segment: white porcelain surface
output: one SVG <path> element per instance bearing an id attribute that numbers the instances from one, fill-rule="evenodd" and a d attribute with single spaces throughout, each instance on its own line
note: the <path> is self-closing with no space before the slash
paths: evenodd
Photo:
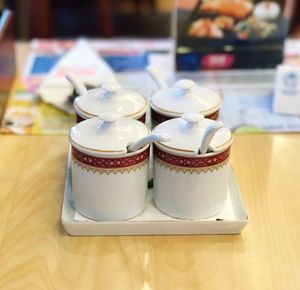
<path id="1" fill-rule="evenodd" d="M 160 113 L 167 116 L 174 117 L 180 117 L 183 113 L 192 111 L 201 113 L 207 115 L 217 111 L 220 108 L 221 102 L 219 95 L 213 91 L 207 88 L 198 86 L 195 82 L 190 80 L 184 79 L 183 80 L 177 81 L 173 87 L 168 88 L 159 90 L 152 95 L 150 102 L 151 108 Z"/>
<path id="2" fill-rule="evenodd" d="M 144 208 L 146 199 L 148 176 L 148 162 L 136 169 L 128 172 L 117 169 L 108 170 L 109 174 L 100 171 L 87 171 L 86 169 L 79 166 L 72 160 L 71 164 L 72 174 L 72 185 L 75 208 L 83 215 L 94 220 L 104 220 L 108 221 L 121 220 L 125 220 L 133 217 L 140 213 Z M 132 156 L 137 153 L 131 153 Z"/>
<path id="3" fill-rule="evenodd" d="M 71 73 L 67 73 L 69 74 L 66 74 L 66 79 L 72 84 L 74 88 L 76 93 L 79 95 L 88 94 L 88 91 L 86 87 L 83 82 L 82 82 L 80 78 L 78 78 L 75 74 Z"/>
<path id="4" fill-rule="evenodd" d="M 74 102 L 74 106 L 76 111 L 82 118 L 86 119 L 97 116 L 100 113 L 117 113 L 124 117 L 130 117 L 138 119 L 146 112 L 148 106 L 148 102 L 146 98 L 136 92 L 123 89 L 120 85 L 115 82 L 108 82 L 103 84 L 100 88 L 89 90 L 87 94 L 77 97 Z"/>
<path id="5" fill-rule="evenodd" d="M 227 150 L 230 146 L 233 138 L 230 130 L 226 128 L 222 128 L 215 132 L 210 143 L 210 148 L 217 152 L 210 152 L 203 154 L 198 153 L 202 145 L 203 137 L 209 136 L 208 132 L 212 129 L 219 127 L 219 122 L 204 118 L 201 114 L 195 113 L 187 113 L 181 118 L 177 118 L 169 120 L 160 124 L 154 128 L 153 132 L 158 134 L 165 133 L 170 135 L 170 141 L 164 143 L 156 142 L 154 143 L 164 155 L 159 157 L 156 152 L 154 155 L 154 199 L 157 206 L 161 211 L 171 216 L 184 219 L 189 219 L 206 218 L 216 214 L 221 211 L 225 203 L 228 189 L 229 163 Z"/>
<path id="6" fill-rule="evenodd" d="M 133 152 L 143 147 L 147 144 L 151 144 L 154 142 L 166 142 L 170 140 L 170 136 L 167 134 L 156 134 L 152 133 L 152 134 L 146 136 L 134 143 L 133 143 L 127 148 L 128 152 Z"/>
<path id="7" fill-rule="evenodd" d="M 81 122 L 72 127 L 70 133 L 70 142 L 79 150 L 88 154 L 104 156 L 109 155 L 123 155 L 127 153 L 127 146 L 141 139 L 149 134 L 149 130 L 143 123 L 131 118 L 122 118 L 117 114 L 106 114 L 104 113 L 99 115 L 99 117 L 92 118 Z"/>
<path id="8" fill-rule="evenodd" d="M 162 77 L 159 70 L 155 66 L 151 65 L 149 65 L 146 69 L 149 74 L 151 78 L 155 83 L 159 89 L 166 89 L 168 87 L 165 81 Z"/>
<path id="9" fill-rule="evenodd" d="M 143 123 L 131 118 L 122 118 L 117 114 L 107 114 L 103 113 L 96 117 L 83 121 L 73 126 L 70 132 L 70 143 L 74 147 L 72 163 L 72 181 L 75 206 L 78 211 L 89 218 L 97 220 L 121 220 L 128 219 L 135 216 L 144 209 L 147 188 L 148 174 L 148 160 L 143 152 L 150 145 L 147 145 L 135 152 L 127 153 L 127 146 L 141 139 L 149 134 L 149 130 Z"/>
<path id="10" fill-rule="evenodd" d="M 203 115 L 196 113 L 186 113 L 180 118 L 171 119 L 162 123 L 158 125 L 153 129 L 153 133 L 161 134 L 165 133 L 170 135 L 170 140 L 166 142 L 162 143 L 158 143 L 161 147 L 168 151 L 181 155 L 193 156 L 197 155 L 200 147 L 202 143 L 202 140 L 209 126 L 218 122 L 210 119 L 204 118 Z M 210 143 L 210 147 L 212 150 L 219 151 L 226 147 L 230 145 L 232 141 L 232 135 L 231 131 L 227 128 L 222 128 L 216 132 Z"/>
<path id="11" fill-rule="evenodd" d="M 154 198 L 156 206 L 164 213 L 173 217 L 184 219 L 193 219 L 206 218 L 217 214 L 222 211 L 226 201 L 228 189 L 229 163 L 218 169 L 210 172 L 193 173 L 171 170 L 160 165 L 155 158 L 154 165 Z"/>

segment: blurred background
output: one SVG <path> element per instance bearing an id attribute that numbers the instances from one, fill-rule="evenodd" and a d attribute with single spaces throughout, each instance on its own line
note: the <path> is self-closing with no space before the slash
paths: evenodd
<path id="1" fill-rule="evenodd" d="M 0 0 L 0 7 L 7 7 L 11 9 L 15 12 L 15 29 L 16 37 L 20 39 L 57 37 L 70 37 L 83 36 L 97 37 L 128 36 L 165 37 L 170 35 L 170 20 L 172 9 L 174 5 L 173 0 L 88 0 L 84 1 L 80 0 Z"/>
<path id="2" fill-rule="evenodd" d="M 150 64 L 158 66 L 168 84 L 172 84 L 176 79 L 187 78 L 218 91 L 224 98 L 221 116 L 226 126 L 234 130 L 274 131 L 281 132 L 300 131 L 300 111 L 289 115 L 279 115 L 280 111 L 274 111 L 273 106 L 276 71 L 277 64 L 291 65 L 300 72 L 300 1 L 294 0 L 131 0 L 0 0 L 0 121 L 0 132 L 20 134 L 67 134 L 69 127 L 75 122 L 72 101 L 74 91 L 63 77 L 67 71 L 76 72 L 82 78 L 89 73 L 91 78 L 102 79 L 98 75 L 113 74 L 124 87 L 135 90 L 148 97 L 153 93 L 154 88 L 144 69 Z M 271 19 L 272 7 L 279 10 L 276 16 Z M 204 8 L 209 4 L 220 7 L 215 10 Z M 96 87 L 97 83 L 85 82 L 87 86 Z M 243 9 L 249 7 L 244 16 L 240 17 Z M 290 72 L 286 79 L 296 79 Z M 88 56 L 95 59 L 87 63 L 88 58 L 81 55 Z M 58 92 L 64 95 L 59 100 Z M 226 3 L 231 9 L 224 9 Z M 55 92 L 49 93 L 55 87 Z"/>
<path id="3" fill-rule="evenodd" d="M 121 36 L 165 37 L 169 36 L 171 31 L 171 15 L 175 5 L 175 0 L 67 0 L 0 0 L 0 8 L 6 7 L 12 9 L 15 14 L 15 34 L 18 39 L 61 37 L 70 37 L 83 36 L 97 37 L 102 36 L 106 37 Z M 290 33 L 296 33 L 300 30 L 297 26 L 299 25 L 299 1 L 295 1 L 295 7 L 290 26 Z"/>

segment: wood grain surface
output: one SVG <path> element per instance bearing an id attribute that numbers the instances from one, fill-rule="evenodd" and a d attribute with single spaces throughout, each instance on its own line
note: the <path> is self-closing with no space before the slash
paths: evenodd
<path id="1" fill-rule="evenodd" d="M 50 289 L 153 290 L 201 289 L 210 290 L 241 290 L 245 289 L 282 290 L 294 290 L 299 288 L 300 282 L 300 147 L 300 134 L 253 134 L 236 136 L 232 149 L 231 161 L 250 216 L 250 222 L 241 235 L 178 236 L 96 237 L 69 237 L 61 226 L 60 220 L 68 145 L 67 136 L 16 136 L 0 135 L 0 290 L 21 289 L 39 290 Z M 19 44 L 19 68 L 28 47 Z"/>
<path id="2" fill-rule="evenodd" d="M 137 289 L 141 290 L 158 289 L 248 289 L 281 290 L 296 289 L 300 284 L 300 249 L 299 245 L 300 235 L 299 225 L 300 217 L 300 174 L 300 139 L 298 134 L 273 135 L 263 134 L 259 135 L 237 135 L 232 150 L 232 162 L 250 217 L 250 222 L 241 235 L 181 236 L 97 237 L 70 237 L 64 231 L 60 223 L 60 219 L 68 144 L 67 136 L 0 136 L 0 266 L 0 289 Z"/>

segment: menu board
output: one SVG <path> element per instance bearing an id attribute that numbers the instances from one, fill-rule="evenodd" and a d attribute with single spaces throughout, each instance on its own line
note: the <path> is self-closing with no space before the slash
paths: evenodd
<path id="1" fill-rule="evenodd" d="M 177 40 L 176 55 L 177 70 L 225 69 L 240 68 L 272 68 L 282 62 L 283 52 L 283 44 L 288 32 L 288 28 L 294 0 L 274 0 L 270 1 L 266 0 L 178 0 L 175 15 L 175 24 Z"/>

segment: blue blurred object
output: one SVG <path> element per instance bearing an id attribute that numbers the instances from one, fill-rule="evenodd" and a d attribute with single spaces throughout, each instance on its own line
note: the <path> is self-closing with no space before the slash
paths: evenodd
<path id="1" fill-rule="evenodd" d="M 32 75 L 37 74 L 44 74 L 48 73 L 51 69 L 56 63 L 60 58 L 62 56 L 48 56 L 44 55 L 42 56 L 36 56 L 34 60 L 34 62 L 31 69 L 31 73 Z"/>
<path id="2" fill-rule="evenodd" d="M 105 60 L 111 67 L 115 72 L 119 72 L 131 70 L 143 70 L 149 65 L 148 54 L 146 53 L 138 53 L 140 54 L 128 55 L 112 55 L 102 56 Z"/>
<path id="3" fill-rule="evenodd" d="M 135 70 L 143 70 L 149 65 L 148 54 L 146 53 L 138 53 L 140 54 L 128 55 L 111 55 L 103 56 L 104 60 L 108 63 L 115 72 L 130 71 Z M 49 72 L 53 66 L 57 63 L 61 56 L 39 55 L 35 57 L 30 73 L 33 75 L 41 74 L 45 74 Z"/>
<path id="4" fill-rule="evenodd" d="M 177 67 L 177 70 L 184 71 L 199 71 L 201 68 L 200 56 L 199 53 L 195 52 L 189 52 L 191 53 L 177 54 L 176 59 L 177 59 L 176 63 Z"/>

